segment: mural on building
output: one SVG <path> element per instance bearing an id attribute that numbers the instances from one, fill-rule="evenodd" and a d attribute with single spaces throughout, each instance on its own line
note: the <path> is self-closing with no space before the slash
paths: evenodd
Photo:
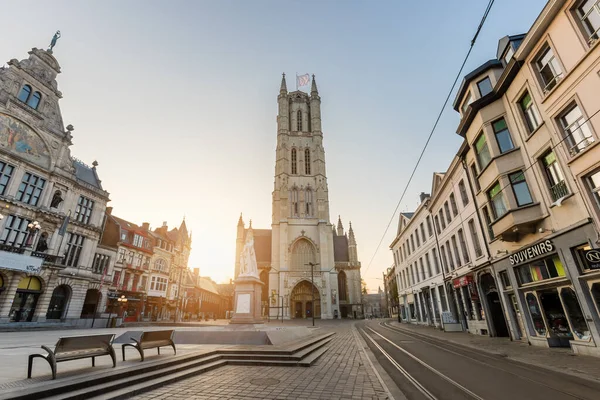
<path id="1" fill-rule="evenodd" d="M 49 167 L 50 163 L 50 155 L 44 143 L 32 129 L 24 123 L 10 116 L 4 114 L 0 114 L 0 147 L 29 161 L 44 167 Z"/>

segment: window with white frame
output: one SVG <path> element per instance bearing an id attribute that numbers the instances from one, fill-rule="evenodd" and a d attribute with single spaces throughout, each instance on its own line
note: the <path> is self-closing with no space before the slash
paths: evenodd
<path id="1" fill-rule="evenodd" d="M 450 195 L 450 203 L 453 215 L 455 218 L 458 214 L 457 204 L 456 202 L 454 193 L 453 193 L 451 194 Z"/>
<path id="2" fill-rule="evenodd" d="M 547 92 L 554 88 L 562 76 L 562 69 L 550 46 L 546 45 L 542 50 L 534 63 L 539 74 L 544 92 Z"/>
<path id="3" fill-rule="evenodd" d="M 471 236 L 476 257 L 479 257 L 483 255 L 482 250 L 475 225 L 474 219 L 472 219 L 468 221 L 469 232 Z"/>
<path id="4" fill-rule="evenodd" d="M 421 247 L 420 246 L 420 241 L 419 234 L 418 230 L 415 230 L 414 234 L 416 239 L 417 248 Z"/>
<path id="5" fill-rule="evenodd" d="M 118 262 L 123 263 L 121 262 L 125 262 L 126 256 L 126 251 L 124 248 L 120 247 L 118 250 L 117 261 Z"/>
<path id="6" fill-rule="evenodd" d="M 12 176 L 12 174 L 14 170 L 14 166 L 11 165 L 4 162 L 0 161 L 0 195 L 4 195 L 9 182 Z"/>
<path id="7" fill-rule="evenodd" d="M 589 175 L 585 179 L 586 183 L 591 195 L 595 202 L 597 210 L 600 210 L 600 170 L 596 170 L 596 171 Z"/>
<path id="8" fill-rule="evenodd" d="M 600 0 L 587 0 L 581 2 L 576 11 L 577 14 L 585 31 L 589 43 L 591 44 L 599 38 L 600 24 Z"/>
<path id="9" fill-rule="evenodd" d="M 535 104 L 529 92 L 525 92 L 523 96 L 519 99 L 519 106 L 523 114 L 528 131 L 529 135 L 530 134 L 535 131 L 541 124 L 542 120 Z"/>
<path id="10" fill-rule="evenodd" d="M 489 77 L 485 77 L 485 78 L 477 82 L 477 86 L 480 93 L 480 96 L 483 97 L 488 94 L 492 92 L 493 88 Z"/>
<path id="11" fill-rule="evenodd" d="M 499 147 L 500 153 L 504 153 L 515 148 L 511 138 L 505 119 L 502 118 L 492 123 L 492 127 Z"/>
<path id="12" fill-rule="evenodd" d="M 84 196 L 80 196 L 78 202 L 75 214 L 75 220 L 84 224 L 88 224 L 90 220 L 92 212 L 94 205 L 94 201 Z"/>
<path id="13" fill-rule="evenodd" d="M 434 234 L 432 228 L 430 215 L 426 217 L 426 222 L 427 226 L 428 236 L 432 236 Z"/>
<path id="14" fill-rule="evenodd" d="M 40 197 L 42 192 L 45 185 L 46 180 L 38 176 L 28 172 L 26 172 L 23 177 L 22 183 L 20 185 L 16 196 L 17 200 L 22 202 L 33 206 L 37 206 Z"/>
<path id="15" fill-rule="evenodd" d="M 446 249 L 448 257 L 449 266 L 450 270 L 454 270 L 455 268 L 454 260 L 453 259 L 452 252 L 449 241 L 446 241 Z"/>
<path id="16" fill-rule="evenodd" d="M 460 256 L 459 251 L 457 244 L 456 236 L 454 234 L 451 238 L 452 246 L 454 254 L 456 261 L 457 267 L 459 267 L 463 264 L 462 263 Z"/>
<path id="17" fill-rule="evenodd" d="M 96 253 L 94 256 L 94 258 L 92 266 L 92 272 L 98 274 L 104 274 L 108 267 L 110 260 L 110 256 L 104 254 Z"/>
<path id="18" fill-rule="evenodd" d="M 440 208 L 439 215 L 442 228 L 442 230 L 446 229 L 446 224 L 444 216 L 443 210 L 444 209 Z"/>
<path id="19" fill-rule="evenodd" d="M 439 274 L 440 272 L 440 267 L 437 252 L 438 251 L 434 248 L 432 251 L 433 260 L 436 274 Z"/>
<path id="20" fill-rule="evenodd" d="M 461 180 L 458 185 L 459 186 L 459 190 L 461 197 L 461 198 L 463 205 L 464 206 L 468 205 L 469 201 L 468 195 L 466 190 L 466 186 L 465 185 L 464 180 Z"/>
<path id="21" fill-rule="evenodd" d="M 152 276 L 151 279 L 150 290 L 162 291 L 166 291 L 168 282 L 167 278 L 155 276 Z"/>
<path id="22" fill-rule="evenodd" d="M 143 236 L 136 234 L 134 234 L 134 236 L 133 245 L 139 247 L 143 247 L 143 240 L 144 240 Z"/>
<path id="23" fill-rule="evenodd" d="M 482 132 L 478 137 L 475 142 L 475 151 L 477 160 L 479 165 L 479 169 L 482 170 L 488 165 L 491 160 L 490 154 L 485 135 Z"/>
<path id="24" fill-rule="evenodd" d="M 464 233 L 462 229 L 459 229 L 457 235 L 458 233 L 458 237 L 460 244 L 460 245 L 462 252 L 463 258 L 466 264 L 470 262 L 470 258 L 468 250 L 465 239 Z"/>
<path id="25" fill-rule="evenodd" d="M 495 182 L 497 183 L 487 192 L 490 205 L 494 219 L 497 219 L 501 217 L 507 212 L 506 203 L 501 187 L 499 182 Z"/>
<path id="26" fill-rule="evenodd" d="M 429 253 L 426 253 L 425 256 L 425 262 L 427 267 L 428 277 L 432 277 L 433 276 L 432 271 L 432 269 L 430 261 Z"/>
<path id="27" fill-rule="evenodd" d="M 424 224 L 423 222 L 421 223 L 420 224 L 420 229 L 422 241 L 424 244 L 426 240 L 426 238 Z"/>
<path id="28" fill-rule="evenodd" d="M 515 197 L 518 206 L 522 206 L 534 203 L 530 193 L 523 171 L 519 171 L 509 175 L 509 180 L 511 184 Z"/>
<path id="29" fill-rule="evenodd" d="M 4 229 L 0 238 L 0 243 L 11 246 L 20 246 L 24 245 L 27 239 L 28 235 L 27 227 L 31 220 L 19 216 L 13 215 L 8 215 L 5 222 Z"/>
<path id="30" fill-rule="evenodd" d="M 471 94 L 470 92 L 465 96 L 465 100 L 464 100 L 462 105 L 461 108 L 463 114 L 466 113 L 468 106 L 472 103 L 473 99 Z"/>
<path id="31" fill-rule="evenodd" d="M 450 212 L 448 201 L 447 200 L 444 204 L 444 208 L 446 216 L 447 221 L 449 225 L 451 223 L 452 219 Z"/>
<path id="32" fill-rule="evenodd" d="M 449 271 L 448 266 L 448 262 L 446 257 L 445 248 L 443 244 L 441 247 L 440 245 L 440 252 L 442 260 L 442 267 L 447 274 Z"/>
<path id="33" fill-rule="evenodd" d="M 578 153 L 595 141 L 587 121 L 584 117 L 578 105 L 575 103 L 570 106 L 558 119 L 563 130 L 563 134 L 569 147 L 570 155 L 574 155 Z"/>
<path id="34" fill-rule="evenodd" d="M 134 266 L 136 267 L 140 267 L 142 264 L 143 259 L 143 255 L 142 255 L 138 253 L 134 255 Z"/>
<path id="35" fill-rule="evenodd" d="M 162 272 L 166 272 L 167 268 L 167 264 L 166 260 L 162 258 L 158 258 L 155 262 L 155 269 Z"/>
<path id="36" fill-rule="evenodd" d="M 565 181 L 554 151 L 550 148 L 540 159 L 540 164 L 542 165 L 553 203 L 559 199 L 568 195 L 569 191 Z"/>

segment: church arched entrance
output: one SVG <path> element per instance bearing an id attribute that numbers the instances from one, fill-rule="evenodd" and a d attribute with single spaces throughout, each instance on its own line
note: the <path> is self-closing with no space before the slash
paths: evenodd
<path id="1" fill-rule="evenodd" d="M 315 318 L 320 318 L 321 314 L 320 299 L 319 289 L 308 281 L 303 280 L 296 285 L 293 290 L 290 297 L 291 315 L 295 318 L 312 318 L 313 311 Z M 314 305 L 313 302 L 313 290 L 314 292 Z"/>

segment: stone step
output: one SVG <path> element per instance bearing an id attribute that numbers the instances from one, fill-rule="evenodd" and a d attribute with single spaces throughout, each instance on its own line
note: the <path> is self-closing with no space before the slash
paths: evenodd
<path id="1" fill-rule="evenodd" d="M 171 382 L 191 376 L 187 371 L 196 371 L 190 374 L 196 374 L 228 364 L 237 365 L 292 366 L 309 366 L 327 350 L 323 347 L 332 340 L 333 333 L 303 339 L 287 344 L 284 349 L 280 348 L 274 349 L 263 346 L 245 349 L 242 347 L 218 349 L 213 351 L 200 352 L 151 361 L 112 370 L 105 370 L 56 381 L 45 382 L 16 390 L 5 391 L 0 395 L 0 399 L 30 399 L 35 400 L 44 398 L 59 399 L 86 399 L 96 396 L 103 398 L 112 393 L 127 391 L 129 387 L 140 385 L 150 390 L 155 387 L 154 382 L 172 379 Z"/>

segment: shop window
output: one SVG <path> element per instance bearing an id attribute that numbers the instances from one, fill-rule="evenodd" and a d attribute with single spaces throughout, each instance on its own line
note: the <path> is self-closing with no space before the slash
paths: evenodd
<path id="1" fill-rule="evenodd" d="M 548 323 L 548 328 L 553 337 L 572 338 L 572 334 L 566 314 L 556 289 L 550 289 L 550 290 L 538 292 L 538 293 L 544 314 Z"/>
<path id="2" fill-rule="evenodd" d="M 516 270 L 516 274 L 521 285 L 559 277 L 565 277 L 565 271 L 560 258 L 556 255 L 550 257 L 517 267 Z"/>
<path id="3" fill-rule="evenodd" d="M 595 305 L 597 309 L 598 313 L 600 313 L 600 282 L 594 282 L 593 284 L 592 282 L 590 289 Z"/>
<path id="4" fill-rule="evenodd" d="M 532 320 L 534 328 L 536 333 L 541 336 L 545 336 L 547 331 L 546 327 L 541 311 L 538 301 L 536 297 L 533 293 L 527 293 L 525 297 L 526 301 Z"/>
<path id="5" fill-rule="evenodd" d="M 561 298 L 566 310 L 572 329 L 572 331 L 578 339 L 585 340 L 589 340 L 590 336 L 590 332 L 584 316 L 574 291 L 570 288 L 561 288 Z"/>

